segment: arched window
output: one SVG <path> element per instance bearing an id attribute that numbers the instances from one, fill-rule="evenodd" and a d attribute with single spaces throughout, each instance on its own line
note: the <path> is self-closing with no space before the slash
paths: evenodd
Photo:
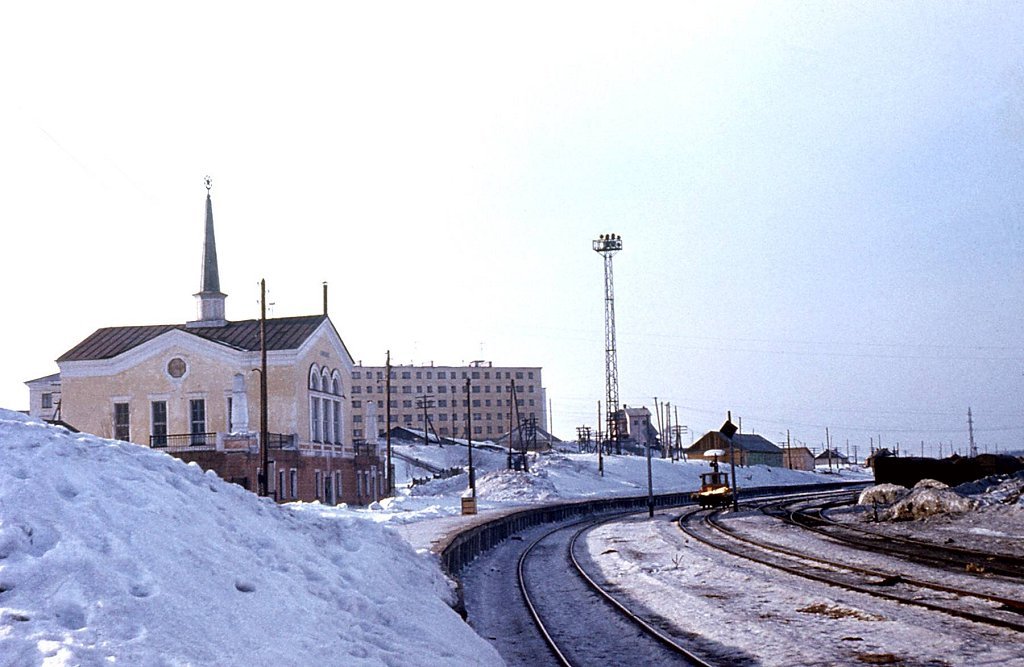
<path id="1" fill-rule="evenodd" d="M 308 386 L 310 393 L 309 399 L 310 437 L 311 441 L 316 442 L 320 442 L 322 438 L 322 423 L 321 398 L 318 394 L 321 390 L 321 372 L 317 365 L 313 364 L 310 369 Z"/>
<path id="2" fill-rule="evenodd" d="M 313 364 L 310 369 L 309 383 L 308 388 L 314 391 L 320 391 L 321 387 L 320 382 L 320 371 L 316 364 Z"/>

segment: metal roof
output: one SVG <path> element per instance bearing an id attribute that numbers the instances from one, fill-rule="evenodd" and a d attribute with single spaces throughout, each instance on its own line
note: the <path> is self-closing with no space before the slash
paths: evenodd
<path id="1" fill-rule="evenodd" d="M 260 319 L 230 322 L 221 327 L 189 327 L 184 324 L 112 327 L 99 329 L 57 359 L 58 363 L 68 361 L 101 360 L 113 358 L 170 331 L 178 330 L 239 350 L 256 351 L 260 349 L 259 331 Z M 307 316 L 266 319 L 267 351 L 298 349 L 328 317 L 325 315 Z"/>

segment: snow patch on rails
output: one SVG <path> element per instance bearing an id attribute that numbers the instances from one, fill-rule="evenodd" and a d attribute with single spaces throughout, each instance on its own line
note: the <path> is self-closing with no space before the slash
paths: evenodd
<path id="1" fill-rule="evenodd" d="M 495 517 L 481 517 L 480 521 L 444 536 L 432 550 L 438 553 L 444 571 L 456 582 L 458 597 L 456 610 L 465 617 L 462 584 L 458 574 L 477 557 L 515 534 L 541 524 L 558 522 L 575 517 L 636 511 L 646 509 L 648 504 L 648 495 L 613 497 L 547 505 L 510 511 Z M 744 490 L 743 499 L 763 496 L 862 487 L 861 483 L 842 482 L 837 483 L 762 487 Z M 675 493 L 653 495 L 654 507 L 658 509 L 692 504 L 690 491 Z"/>
<path id="2" fill-rule="evenodd" d="M 922 580 L 890 567 L 872 568 L 855 565 L 848 559 L 827 558 L 785 547 L 777 543 L 742 533 L 734 527 L 726 526 L 719 518 L 723 512 L 691 511 L 679 518 L 679 527 L 687 535 L 715 549 L 800 577 L 863 594 L 954 616 L 971 621 L 1022 632 L 1024 628 L 1019 615 L 1019 601 L 957 586 Z M 937 602 L 928 601 L 934 596 L 919 591 L 929 591 L 953 594 Z M 693 520 L 699 517 L 702 521 L 698 523 Z"/>

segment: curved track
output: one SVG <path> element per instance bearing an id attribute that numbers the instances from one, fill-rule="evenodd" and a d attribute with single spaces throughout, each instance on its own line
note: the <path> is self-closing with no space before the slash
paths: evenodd
<path id="1" fill-rule="evenodd" d="M 544 533 L 530 544 L 520 557 L 517 569 L 521 594 L 537 626 L 560 665 L 711 665 L 680 645 L 678 640 L 641 618 L 586 573 L 574 550 L 580 536 L 595 526 L 618 517 L 594 519 L 555 528 Z"/>
<path id="2" fill-rule="evenodd" d="M 1019 581 L 1024 580 L 1024 557 L 1012 554 L 994 553 L 885 533 L 847 522 L 838 521 L 828 516 L 830 511 L 845 504 L 839 501 L 808 507 L 779 506 L 778 515 L 787 522 L 850 546 L 869 551 L 881 551 L 907 560 L 957 572 L 966 572 L 985 577 L 996 576 Z M 777 513 L 767 506 L 761 510 L 771 514 Z"/>
<path id="3" fill-rule="evenodd" d="M 854 591 L 998 627 L 1024 632 L 1024 602 L 998 594 L 978 592 L 977 587 L 959 583 L 950 584 L 919 576 L 920 567 L 911 575 L 910 570 L 891 565 L 880 567 L 864 567 L 854 563 L 855 559 L 840 556 L 843 550 L 833 546 L 826 549 L 816 549 L 814 554 L 781 545 L 757 535 L 742 532 L 722 520 L 723 510 L 709 512 L 697 510 L 683 514 L 679 521 L 680 529 L 689 536 L 715 549 L 798 576 Z M 838 555 L 828 558 L 818 554 L 831 552 Z"/>
<path id="4" fill-rule="evenodd" d="M 562 665 L 710 665 L 683 647 L 678 639 L 655 627 L 637 615 L 587 573 L 573 549 L 582 535 L 596 526 L 618 517 L 606 517 L 555 528 L 541 535 L 524 550 L 519 558 L 517 571 L 520 591 L 528 609 L 558 663 Z"/>

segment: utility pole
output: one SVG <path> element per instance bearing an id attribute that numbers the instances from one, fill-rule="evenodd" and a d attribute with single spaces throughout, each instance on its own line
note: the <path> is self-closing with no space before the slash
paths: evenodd
<path id="1" fill-rule="evenodd" d="M 433 408 L 434 405 L 429 397 L 425 396 L 419 396 L 417 399 L 417 408 L 422 407 L 423 411 L 423 426 L 424 432 L 423 437 L 425 446 L 429 445 L 428 434 L 428 428 L 430 425 L 429 417 L 427 412 L 428 408 Z"/>
<path id="2" fill-rule="evenodd" d="M 623 249 L 621 236 L 611 233 L 599 235 L 598 239 L 592 242 L 592 249 L 602 255 L 604 262 L 605 322 L 605 372 L 606 406 L 609 438 L 614 437 L 617 454 L 621 454 L 621 448 L 619 416 L 619 396 L 615 320 L 613 274 L 612 261 L 614 254 Z"/>
<path id="3" fill-rule="evenodd" d="M 386 425 L 385 427 L 386 451 L 389 491 L 389 496 L 393 496 L 395 488 L 394 481 L 394 471 L 392 462 L 391 437 L 391 376 L 390 351 L 388 350 L 386 355 L 385 376 Z"/>
<path id="4" fill-rule="evenodd" d="M 509 411 L 509 426 L 508 437 L 509 441 L 507 466 L 510 471 L 513 467 L 513 413 L 517 411 L 515 382 L 513 377 L 510 387 L 510 397 L 508 405 Z"/>
<path id="5" fill-rule="evenodd" d="M 473 455 L 471 425 L 471 401 L 470 392 L 471 380 L 467 376 L 465 385 L 466 389 L 466 402 L 467 407 L 466 420 L 466 432 L 468 447 L 468 475 L 472 498 L 476 499 L 475 477 L 475 473 L 473 465 Z"/>
<path id="6" fill-rule="evenodd" d="M 974 439 L 973 426 L 973 419 L 971 409 L 969 406 L 968 411 L 969 441 L 970 453 L 970 457 L 977 457 L 978 454 L 976 444 Z"/>
<path id="7" fill-rule="evenodd" d="M 598 422 L 597 420 L 598 427 L 597 438 L 598 460 L 599 476 L 604 477 L 603 462 L 604 437 L 608 434 L 602 434 L 600 427 L 602 423 L 601 418 L 601 401 L 597 401 L 598 411 Z"/>
<path id="8" fill-rule="evenodd" d="M 260 280 L 261 293 L 260 342 L 261 357 L 260 390 L 260 458 L 261 471 L 258 477 L 258 495 L 263 496 L 269 495 L 269 481 L 268 477 L 269 469 L 268 444 L 269 436 L 268 428 L 267 385 L 267 356 L 266 333 L 266 294 L 265 279 Z"/>

